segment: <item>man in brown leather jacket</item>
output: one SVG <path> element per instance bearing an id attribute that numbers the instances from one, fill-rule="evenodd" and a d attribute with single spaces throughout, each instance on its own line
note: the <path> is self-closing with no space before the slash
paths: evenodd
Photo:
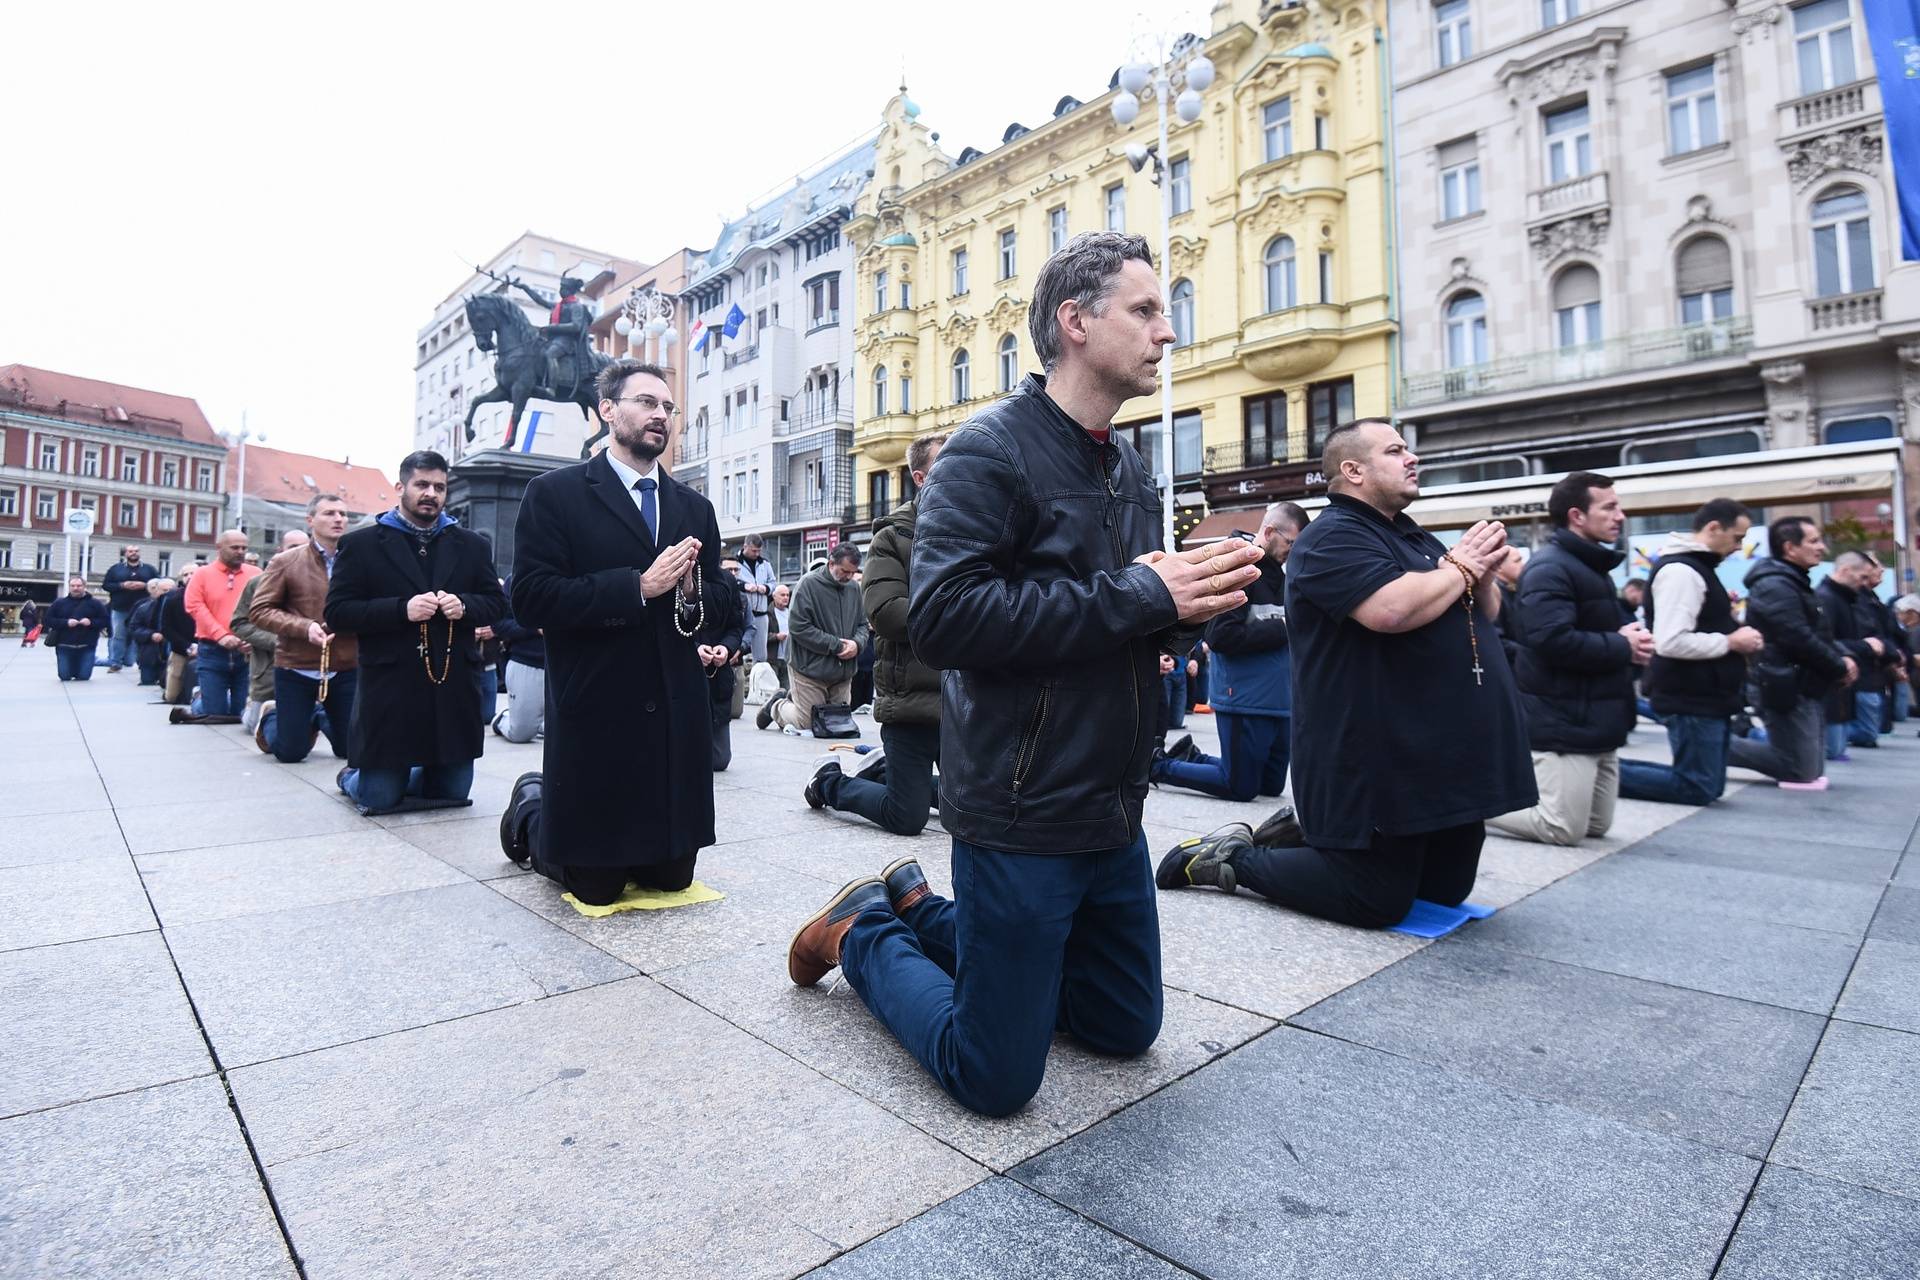
<path id="1" fill-rule="evenodd" d="M 248 617 L 252 624 L 279 637 L 274 651 L 273 700 L 265 704 L 254 736 L 257 745 L 283 763 L 297 763 L 308 755 L 320 732 L 325 732 L 337 758 L 350 760 L 353 705 L 357 683 L 356 640 L 351 634 L 332 635 L 321 621 L 339 541 L 351 520 L 344 499 L 323 493 L 308 503 L 309 543 L 275 555 L 255 587 Z"/>

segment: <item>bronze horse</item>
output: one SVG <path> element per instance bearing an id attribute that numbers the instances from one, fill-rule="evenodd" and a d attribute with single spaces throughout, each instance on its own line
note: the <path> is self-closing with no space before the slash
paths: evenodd
<path id="1" fill-rule="evenodd" d="M 464 307 L 477 347 L 484 352 L 496 351 L 494 388 L 472 399 L 466 417 L 466 440 L 474 439 L 473 417 L 478 408 L 488 403 L 511 403 L 510 422 L 501 447 L 512 449 L 527 401 L 536 398 L 579 405 L 590 420 L 599 423 L 599 430 L 582 445 L 581 458 L 591 457 L 592 446 L 608 435 L 608 425 L 599 417 L 595 384 L 599 371 L 612 361 L 609 356 L 593 351 L 593 368 L 564 394 L 546 385 L 548 371 L 546 343 L 517 304 L 500 294 L 482 293 L 468 298 Z"/>

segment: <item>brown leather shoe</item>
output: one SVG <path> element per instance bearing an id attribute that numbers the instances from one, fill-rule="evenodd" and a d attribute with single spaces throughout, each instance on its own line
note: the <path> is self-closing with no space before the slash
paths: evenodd
<path id="1" fill-rule="evenodd" d="M 895 860 L 882 870 L 880 877 L 886 885 L 891 906 L 898 916 L 928 896 L 931 890 L 916 859 L 910 855 Z"/>
<path id="2" fill-rule="evenodd" d="M 846 884 L 796 932 L 790 944 L 788 962 L 789 976 L 797 986 L 812 986 L 839 964 L 843 940 L 853 921 L 861 912 L 876 905 L 888 906 L 885 882 L 876 876 L 864 876 Z"/>

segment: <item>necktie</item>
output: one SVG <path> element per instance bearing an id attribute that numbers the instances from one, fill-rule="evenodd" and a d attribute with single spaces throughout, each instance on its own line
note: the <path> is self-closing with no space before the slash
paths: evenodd
<path id="1" fill-rule="evenodd" d="M 644 477 L 637 480 L 634 487 L 641 493 L 641 513 L 651 538 L 657 543 L 658 539 L 658 523 L 656 497 L 657 480 L 652 477 Z"/>

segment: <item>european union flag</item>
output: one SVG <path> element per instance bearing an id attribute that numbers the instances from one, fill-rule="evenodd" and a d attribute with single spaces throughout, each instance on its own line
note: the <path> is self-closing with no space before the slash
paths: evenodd
<path id="1" fill-rule="evenodd" d="M 746 318 L 745 314 L 736 303 L 732 305 L 723 322 L 722 331 L 724 337 L 731 338 L 736 337 Z"/>
<path id="2" fill-rule="evenodd" d="M 1864 0 L 1863 12 L 1879 77 L 1890 164 L 1896 185 L 1901 225 L 1901 258 L 1908 260 L 1920 259 L 1920 21 L 1910 0 Z"/>

